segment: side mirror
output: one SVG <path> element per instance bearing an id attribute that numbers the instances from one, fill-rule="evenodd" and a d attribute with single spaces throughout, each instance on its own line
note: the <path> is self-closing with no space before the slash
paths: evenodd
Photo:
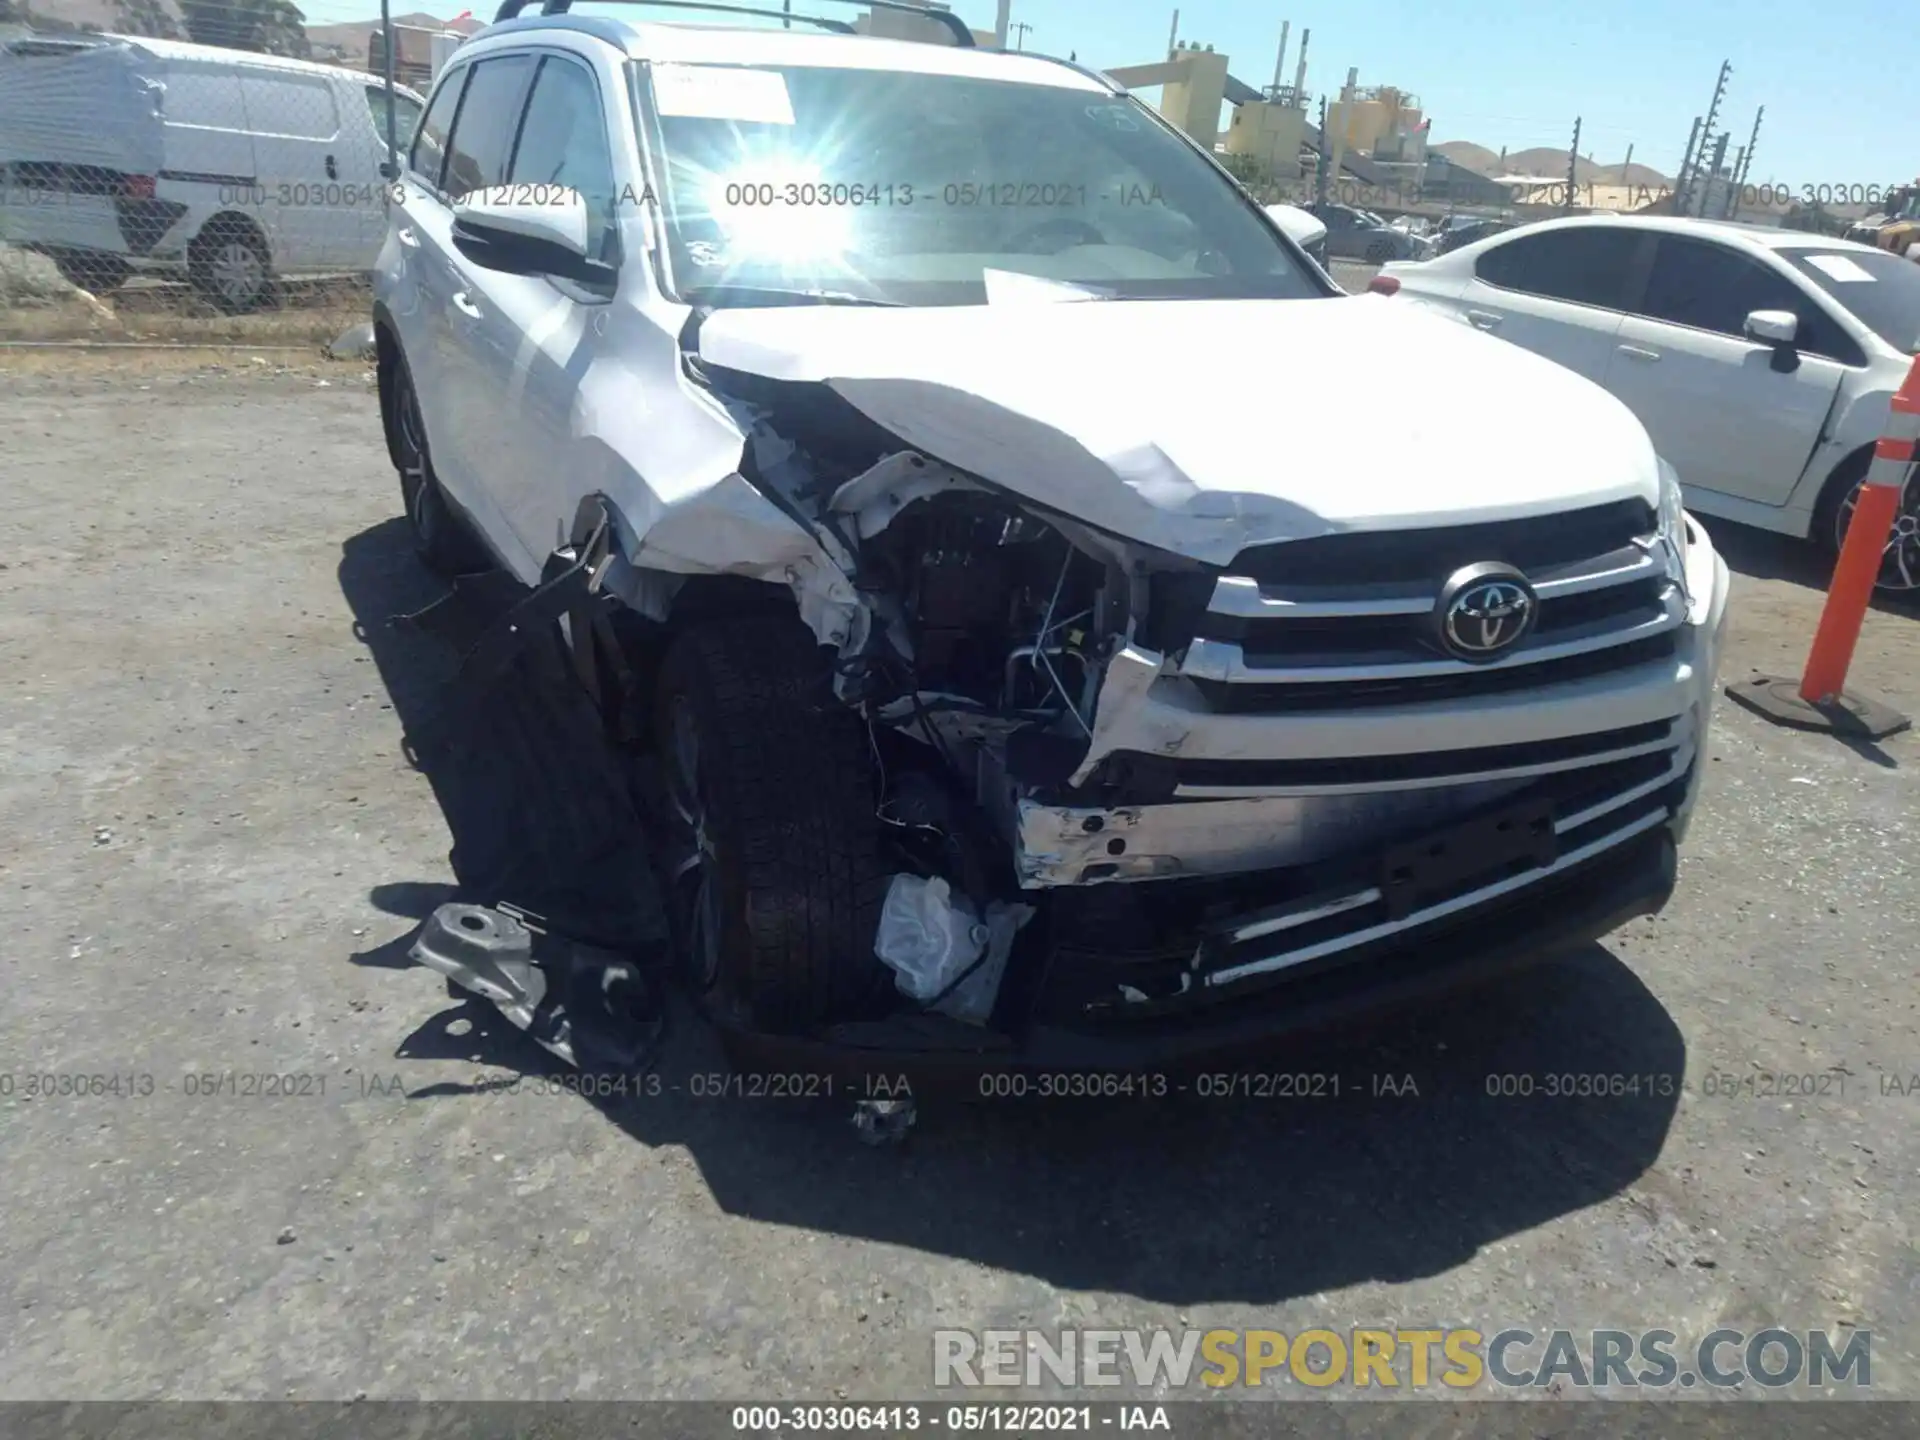
<path id="1" fill-rule="evenodd" d="M 1798 318 L 1791 312 L 1775 310 L 1760 310 L 1749 313 L 1745 318 L 1744 329 L 1748 338 L 1774 345 L 1793 345 L 1798 331 Z"/>
<path id="2" fill-rule="evenodd" d="M 1304 249 L 1324 240 L 1327 234 L 1327 227 L 1323 222 L 1304 209 L 1284 204 L 1276 204 L 1263 207 L 1268 216 L 1278 228 Z"/>
<path id="3" fill-rule="evenodd" d="M 400 179 L 400 166 L 392 160 L 384 160 L 379 163 L 378 172 L 383 180 L 392 181 Z"/>
<path id="4" fill-rule="evenodd" d="M 591 258 L 593 229 L 586 201 L 576 190 L 558 185 L 518 184 L 476 189 L 455 203 L 452 239 L 456 248 L 473 263 L 502 272 L 530 276 L 553 276 L 590 284 L 606 284 L 612 279 L 612 268 Z"/>

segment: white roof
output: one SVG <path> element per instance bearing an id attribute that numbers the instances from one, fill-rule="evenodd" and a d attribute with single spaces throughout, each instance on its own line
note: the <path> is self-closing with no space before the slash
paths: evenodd
<path id="1" fill-rule="evenodd" d="M 1813 248 L 1824 250 L 1874 251 L 1874 247 L 1812 232 L 1723 220 L 1653 215 L 1624 215 L 1597 211 L 1591 214 L 1561 217 L 1516 227 L 1501 238 L 1509 238 L 1518 231 L 1582 225 L 1602 225 L 1651 229 L 1675 233 L 1707 234 L 1718 240 L 1766 250 Z"/>
<path id="2" fill-rule="evenodd" d="M 195 61 L 238 66 L 266 68 L 301 74 L 334 77 L 345 76 L 376 87 L 384 83 L 382 76 L 348 67 L 274 55 L 144 36 L 105 34 L 99 38 L 124 44 L 164 61 Z M 395 85 L 402 94 L 413 94 L 406 86 Z"/>
<path id="3" fill-rule="evenodd" d="M 1052 86 L 1102 94 L 1112 93 L 1100 81 L 1065 64 L 1032 55 L 931 42 L 844 35 L 820 31 L 630 21 L 597 13 L 583 13 L 563 18 L 589 19 L 622 36 L 627 53 L 635 58 L 668 63 L 840 68 L 959 76 Z M 511 22 L 479 32 L 468 45 L 529 35 L 538 25 Z"/>

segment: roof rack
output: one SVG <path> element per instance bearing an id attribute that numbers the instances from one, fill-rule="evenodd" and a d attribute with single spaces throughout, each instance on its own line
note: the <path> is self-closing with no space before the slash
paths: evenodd
<path id="1" fill-rule="evenodd" d="M 714 2 L 710 0 L 607 0 L 607 2 L 758 16 L 802 23 L 844 34 L 857 33 L 852 23 L 827 17 L 792 13 L 786 10 Z M 915 15 L 941 25 L 953 35 L 955 46 L 974 48 L 976 43 L 971 29 L 951 10 L 929 8 L 912 0 L 835 0 L 835 2 L 863 5 L 872 10 L 886 10 Z M 531 0 L 502 0 L 493 20 L 498 23 L 519 17 Z M 539 13 L 545 17 L 570 13 L 573 0 L 543 0 Z"/>

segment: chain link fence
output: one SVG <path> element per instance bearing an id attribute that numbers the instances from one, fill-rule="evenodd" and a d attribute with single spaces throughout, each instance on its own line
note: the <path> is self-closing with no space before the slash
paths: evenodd
<path id="1" fill-rule="evenodd" d="M 408 145 L 424 99 L 331 47 L 330 62 L 315 59 L 298 10 L 284 0 L 190 0 L 177 11 L 168 0 L 116 0 L 122 25 L 146 34 L 99 33 L 51 24 L 0 0 L 0 342 L 127 342 L 324 345 L 369 315 L 369 275 L 387 231 L 389 132 L 402 150 Z"/>

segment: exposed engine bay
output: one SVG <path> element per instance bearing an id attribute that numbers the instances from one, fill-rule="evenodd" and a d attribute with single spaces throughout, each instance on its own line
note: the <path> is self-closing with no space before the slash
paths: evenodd
<path id="1" fill-rule="evenodd" d="M 758 489 L 790 504 L 793 518 L 809 528 L 865 613 L 846 616 L 803 593 L 819 587 L 814 575 L 789 568 L 788 582 L 821 641 L 839 646 L 835 691 L 872 726 L 910 742 L 902 776 L 881 757 L 891 784 L 926 789 L 911 773 L 933 774 L 957 801 L 989 820 L 1000 846 L 1013 848 L 1018 883 L 1027 888 L 1140 877 L 1104 854 L 1091 866 L 1027 863 L 1020 846 L 1020 805 L 1034 800 L 1094 806 L 1139 757 L 1113 757 L 1114 765 L 1096 767 L 1102 691 L 1117 656 L 1128 655 L 1135 687 L 1150 683 L 1160 670 L 1159 651 L 1145 651 L 1149 598 L 1166 614 L 1182 594 L 1201 604 L 1214 576 L 1206 566 L 1143 548 L 1058 515 L 904 445 L 825 388 L 728 373 L 724 393 L 749 413 L 748 475 Z M 891 818 L 898 796 L 883 798 L 883 818 Z"/>

